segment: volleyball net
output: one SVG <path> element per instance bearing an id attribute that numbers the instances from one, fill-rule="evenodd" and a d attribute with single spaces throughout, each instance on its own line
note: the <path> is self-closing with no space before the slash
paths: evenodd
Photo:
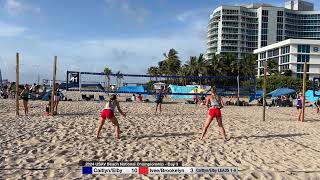
<path id="1" fill-rule="evenodd" d="M 239 76 L 190 76 L 160 75 L 156 76 L 150 75 L 126 74 L 115 74 L 113 73 L 107 76 L 102 71 L 101 73 L 95 72 L 89 72 L 67 71 L 66 78 L 66 83 L 60 85 L 60 87 L 68 91 L 94 92 L 123 94 L 134 94 L 155 95 L 157 89 L 156 85 L 161 84 L 163 85 L 163 93 L 167 95 L 181 96 L 208 95 L 211 87 L 213 84 L 217 89 L 218 93 L 222 96 L 251 96 L 256 94 L 256 78 L 253 76 L 249 77 Z"/>

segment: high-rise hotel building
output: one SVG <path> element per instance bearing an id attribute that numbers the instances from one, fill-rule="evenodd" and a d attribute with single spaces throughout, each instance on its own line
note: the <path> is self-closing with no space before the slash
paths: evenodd
<path id="1" fill-rule="evenodd" d="M 286 2 L 285 7 L 277 7 L 265 4 L 254 4 L 246 6 L 221 6 L 215 9 L 211 15 L 208 27 L 208 47 L 206 57 L 210 60 L 214 54 L 224 55 L 228 53 L 234 54 L 236 58 L 240 59 L 247 54 L 252 54 L 254 50 L 272 44 L 288 39 L 316 39 L 320 40 L 320 11 L 314 11 L 313 4 L 302 0 L 293 0 Z"/>

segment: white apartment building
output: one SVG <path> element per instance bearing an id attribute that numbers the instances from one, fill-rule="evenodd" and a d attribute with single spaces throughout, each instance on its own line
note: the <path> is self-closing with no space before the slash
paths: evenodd
<path id="1" fill-rule="evenodd" d="M 288 39 L 320 39 L 320 11 L 314 11 L 313 4 L 302 0 L 290 0 L 285 5 L 285 7 L 277 7 L 266 4 L 254 4 L 246 6 L 220 6 L 214 10 L 210 17 L 207 34 L 208 34 L 207 50 L 206 57 L 210 60 L 214 54 L 224 55 L 228 53 L 233 54 L 236 58 L 240 59 L 247 54 L 252 54 L 255 49 L 259 48 Z"/>
<path id="2" fill-rule="evenodd" d="M 284 72 L 287 70 L 292 70 L 292 77 L 303 78 L 304 62 L 307 62 L 307 79 L 311 80 L 315 77 L 320 77 L 320 40 L 296 39 L 289 39 L 270 45 L 254 50 L 254 54 L 258 55 L 257 63 L 258 61 L 258 70 L 257 77 L 263 76 L 264 72 L 264 63 L 271 60 L 278 63 L 278 69 L 280 73 Z"/>

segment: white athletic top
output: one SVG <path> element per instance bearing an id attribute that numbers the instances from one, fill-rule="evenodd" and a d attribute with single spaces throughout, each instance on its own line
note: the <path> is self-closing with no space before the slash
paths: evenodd
<path id="1" fill-rule="evenodd" d="M 215 108 L 221 108 L 222 106 L 220 101 L 220 97 L 216 95 L 213 99 L 214 100 L 210 100 L 210 107 Z"/>
<path id="2" fill-rule="evenodd" d="M 114 100 L 112 101 L 108 101 L 110 102 L 106 103 L 106 105 L 104 109 L 109 109 L 114 112 L 116 107 L 117 107 L 118 102 L 116 101 L 118 100 Z"/>

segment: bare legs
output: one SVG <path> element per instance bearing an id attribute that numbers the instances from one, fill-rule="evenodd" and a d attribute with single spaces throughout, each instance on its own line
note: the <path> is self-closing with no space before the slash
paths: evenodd
<path id="1" fill-rule="evenodd" d="M 159 112 L 158 111 L 158 107 L 159 107 L 159 111 L 161 115 L 161 103 L 157 103 L 156 108 L 156 112 L 155 113 Z"/>
<path id="2" fill-rule="evenodd" d="M 53 112 L 57 112 L 59 101 L 60 100 L 55 100 L 54 103 Z"/>
<path id="3" fill-rule="evenodd" d="M 96 137 L 99 138 L 100 136 L 100 132 L 104 124 L 105 121 L 106 120 L 100 117 L 100 123 L 97 130 L 97 134 Z"/>
<path id="4" fill-rule="evenodd" d="M 317 114 L 319 113 L 319 106 L 317 105 L 315 105 L 315 109 Z"/>
<path id="5" fill-rule="evenodd" d="M 208 116 L 206 120 L 204 125 L 202 134 L 200 139 L 202 140 L 206 134 L 207 133 L 207 129 L 208 129 L 213 119 L 213 117 L 209 115 Z M 222 123 L 222 118 L 220 117 L 221 118 L 217 118 L 218 125 L 219 127 L 219 132 L 221 136 L 222 134 L 222 136 L 225 142 L 226 141 L 227 141 L 225 130 Z"/>
<path id="6" fill-rule="evenodd" d="M 204 125 L 202 134 L 200 139 L 202 140 L 205 135 L 207 132 L 207 130 L 211 123 L 213 119 L 213 116 L 212 118 L 209 114 L 206 120 Z"/>
<path id="7" fill-rule="evenodd" d="M 28 101 L 24 100 L 23 101 L 24 109 L 25 115 L 28 115 Z"/>
<path id="8" fill-rule="evenodd" d="M 221 136 L 222 134 L 222 138 L 223 136 L 224 141 L 227 141 L 225 130 L 222 123 L 222 118 L 220 117 L 218 118 L 217 119 L 218 124 L 219 128 L 219 132 Z"/>
<path id="9" fill-rule="evenodd" d="M 298 109 L 298 121 L 301 121 L 302 119 L 302 109 Z"/>
<path id="10" fill-rule="evenodd" d="M 110 120 L 111 122 L 115 127 L 115 135 L 117 139 L 120 139 L 120 129 L 119 124 L 116 117 L 114 117 Z M 97 134 L 96 137 L 99 138 L 100 136 L 100 132 L 104 124 L 105 120 L 106 119 L 100 118 L 100 123 L 97 130 Z"/>
<path id="11" fill-rule="evenodd" d="M 116 117 L 113 117 L 111 120 L 111 121 L 115 127 L 115 134 L 117 139 L 120 139 L 120 129 L 119 124 Z"/>

